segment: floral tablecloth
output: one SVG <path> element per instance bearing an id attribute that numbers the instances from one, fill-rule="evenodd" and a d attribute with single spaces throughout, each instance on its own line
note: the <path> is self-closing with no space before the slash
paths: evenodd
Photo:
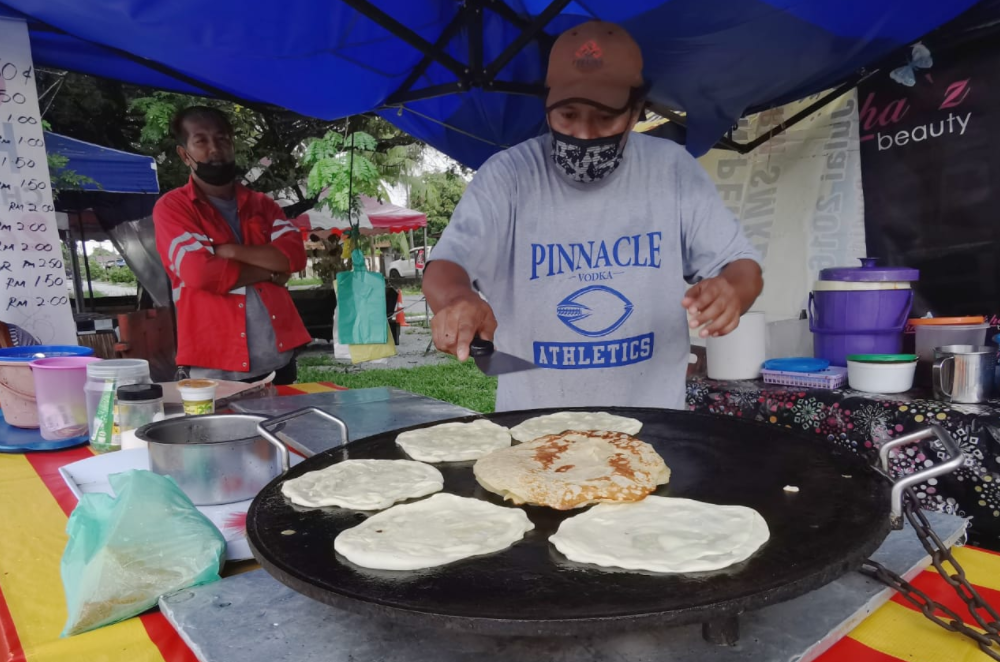
<path id="1" fill-rule="evenodd" d="M 765 384 L 759 381 L 729 382 L 694 379 L 687 383 L 687 403 L 690 410 L 736 417 L 778 425 L 823 437 L 833 444 L 860 454 L 874 464 L 879 446 L 888 439 L 920 429 L 933 421 L 949 431 L 966 456 L 965 464 L 953 474 L 928 481 L 918 486 L 917 492 L 925 508 L 971 517 L 970 537 L 974 544 L 1000 551 L 1000 401 L 979 405 L 946 404 L 914 393 L 890 396 L 881 396 L 849 390 L 815 390 Z M 896 451 L 891 461 L 893 476 L 909 474 L 942 460 L 947 455 L 935 439 Z"/>

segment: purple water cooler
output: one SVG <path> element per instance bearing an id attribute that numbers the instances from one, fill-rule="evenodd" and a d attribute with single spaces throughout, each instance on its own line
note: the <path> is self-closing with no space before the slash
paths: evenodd
<path id="1" fill-rule="evenodd" d="M 913 292 L 909 285 L 919 279 L 919 270 L 903 267 L 877 266 L 875 258 L 861 258 L 862 267 L 841 267 L 822 270 L 810 298 L 809 310 L 810 328 L 814 336 L 814 355 L 829 360 L 832 365 L 846 366 L 846 357 L 851 354 L 899 354 L 902 348 L 903 332 L 912 304 Z"/>

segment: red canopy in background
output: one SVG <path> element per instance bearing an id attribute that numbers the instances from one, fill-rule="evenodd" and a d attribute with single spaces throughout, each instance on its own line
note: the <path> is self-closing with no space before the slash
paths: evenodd
<path id="1" fill-rule="evenodd" d="M 362 195 L 363 210 L 371 227 L 363 221 L 361 225 L 362 234 L 371 235 L 406 232 L 427 226 L 426 214 L 389 203 L 383 203 Z M 321 212 L 314 209 L 304 213 L 292 221 L 306 235 L 311 231 L 326 231 L 339 236 L 350 226 L 346 220 L 332 217 L 325 211 Z"/>
<path id="2" fill-rule="evenodd" d="M 364 208 L 374 228 L 384 233 L 393 233 L 406 232 L 427 226 L 427 219 L 426 214 L 390 203 L 381 203 L 376 200 L 362 196 Z"/>

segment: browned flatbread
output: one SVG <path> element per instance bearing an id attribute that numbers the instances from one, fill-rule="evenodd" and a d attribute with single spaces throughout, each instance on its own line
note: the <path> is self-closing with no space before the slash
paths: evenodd
<path id="1" fill-rule="evenodd" d="M 652 446 L 636 438 L 621 432 L 587 431 L 567 431 L 562 433 L 544 436 L 529 442 L 495 451 L 477 461 L 473 469 L 478 482 L 482 487 L 516 504 L 541 505 L 564 511 L 597 503 L 639 501 L 669 480 L 670 470 Z"/>

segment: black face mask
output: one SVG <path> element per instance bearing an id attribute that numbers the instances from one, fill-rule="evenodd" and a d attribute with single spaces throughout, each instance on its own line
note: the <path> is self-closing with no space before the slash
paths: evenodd
<path id="1" fill-rule="evenodd" d="M 611 136 L 592 139 L 580 139 L 552 130 L 552 157 L 556 165 L 572 180 L 583 183 L 599 181 L 612 173 L 620 164 L 622 157 L 622 148 L 625 136 L 624 132 Z"/>
<path id="2" fill-rule="evenodd" d="M 219 163 L 214 163 L 194 161 L 197 167 L 193 170 L 199 179 L 212 186 L 223 186 L 233 182 L 236 178 L 236 166 L 235 161 L 231 161 Z"/>

